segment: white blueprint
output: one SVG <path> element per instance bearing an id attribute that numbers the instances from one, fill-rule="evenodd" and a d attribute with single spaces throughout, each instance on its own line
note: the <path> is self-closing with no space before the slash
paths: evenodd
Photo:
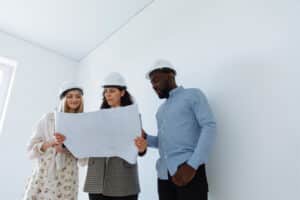
<path id="1" fill-rule="evenodd" d="M 134 139 L 141 134 L 141 124 L 138 109 L 136 105 L 131 105 L 129 106 L 106 109 L 102 109 L 98 111 L 85 113 L 80 113 L 74 114 L 70 113 L 56 112 L 55 120 L 56 126 L 56 131 L 66 136 L 66 139 L 64 143 L 76 158 L 98 157 L 110 157 L 117 156 L 126 160 L 130 163 L 136 163 L 137 157 L 137 149 L 134 143 Z"/>

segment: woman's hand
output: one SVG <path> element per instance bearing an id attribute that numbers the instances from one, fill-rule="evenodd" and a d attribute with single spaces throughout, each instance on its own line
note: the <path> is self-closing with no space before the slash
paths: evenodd
<path id="1" fill-rule="evenodd" d="M 55 140 L 57 144 L 63 144 L 63 142 L 64 142 L 66 138 L 63 134 L 59 133 L 54 133 Z"/>
<path id="2" fill-rule="evenodd" d="M 41 151 L 44 152 L 48 149 L 48 148 L 53 147 L 58 144 L 57 143 L 56 141 L 50 141 L 52 142 L 47 142 L 43 143 L 43 145 L 41 147 Z"/>
<path id="3" fill-rule="evenodd" d="M 65 153 L 66 151 L 66 149 L 61 146 L 63 145 L 59 144 L 54 146 L 57 153 Z"/>
<path id="4" fill-rule="evenodd" d="M 138 149 L 138 152 L 141 153 L 145 152 L 147 147 L 147 140 L 145 140 L 141 135 L 140 137 L 136 137 L 134 141 L 135 141 L 135 144 Z"/>

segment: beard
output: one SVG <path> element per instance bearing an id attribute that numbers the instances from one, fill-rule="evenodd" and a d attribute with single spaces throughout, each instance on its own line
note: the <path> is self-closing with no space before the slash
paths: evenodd
<path id="1" fill-rule="evenodd" d="M 156 92 L 159 98 L 162 99 L 170 97 L 169 96 L 169 92 L 170 90 L 166 88 L 167 89 L 157 90 L 156 91 Z"/>

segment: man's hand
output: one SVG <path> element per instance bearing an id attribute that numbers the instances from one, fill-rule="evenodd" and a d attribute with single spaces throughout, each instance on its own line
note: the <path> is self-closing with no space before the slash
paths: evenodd
<path id="1" fill-rule="evenodd" d="M 196 170 L 190 166 L 186 163 L 185 163 L 181 165 L 180 166 L 174 176 L 172 176 L 172 180 L 175 185 L 179 186 L 183 186 L 188 184 L 194 177 L 196 173 Z"/>
<path id="2" fill-rule="evenodd" d="M 134 141 L 137 148 L 138 148 L 138 152 L 141 153 L 145 152 L 147 148 L 147 140 L 145 140 L 142 136 L 140 137 L 136 137 Z"/>
<path id="3" fill-rule="evenodd" d="M 147 135 L 145 131 L 144 130 L 143 128 L 142 130 L 142 134 L 141 134 L 144 139 L 147 139 Z"/>

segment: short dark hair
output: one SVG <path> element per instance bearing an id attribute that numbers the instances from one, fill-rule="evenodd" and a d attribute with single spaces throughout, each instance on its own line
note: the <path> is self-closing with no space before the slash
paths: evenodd
<path id="1" fill-rule="evenodd" d="M 121 91 L 125 91 L 124 96 L 121 97 L 120 107 L 121 106 L 125 106 L 132 105 L 133 103 L 132 97 L 130 93 L 126 90 L 126 87 L 116 86 L 106 86 L 103 88 L 111 87 L 119 89 Z M 104 109 L 111 108 L 111 107 L 106 100 L 104 96 L 105 91 L 103 91 L 102 96 L 103 94 L 103 98 L 102 105 L 101 103 L 100 109 Z"/>
<path id="2" fill-rule="evenodd" d="M 168 67 L 161 67 L 163 68 L 158 68 L 153 70 L 149 73 L 149 77 L 151 77 L 152 74 L 156 72 L 169 73 L 173 73 L 175 77 L 177 73 L 176 74 L 176 70 L 173 69 Z"/>

